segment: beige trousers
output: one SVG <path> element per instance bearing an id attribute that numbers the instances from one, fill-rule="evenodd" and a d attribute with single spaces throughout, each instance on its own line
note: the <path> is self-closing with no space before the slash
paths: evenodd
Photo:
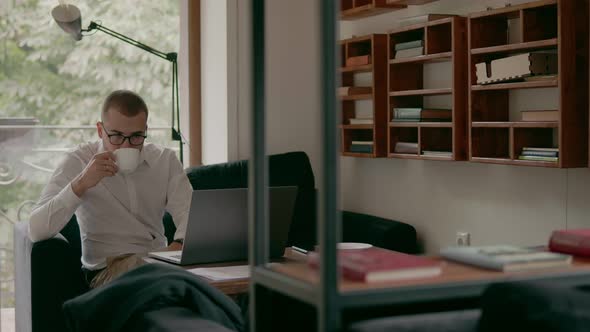
<path id="1" fill-rule="evenodd" d="M 119 276 L 129 271 L 147 263 L 142 259 L 147 255 L 143 254 L 125 254 L 120 256 L 108 257 L 107 260 L 107 266 L 93 278 L 90 284 L 90 288 L 96 288 L 106 284 L 110 282 Z"/>

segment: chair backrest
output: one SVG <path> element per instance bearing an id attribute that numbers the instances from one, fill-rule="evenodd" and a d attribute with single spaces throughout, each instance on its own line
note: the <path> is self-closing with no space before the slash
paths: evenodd
<path id="1" fill-rule="evenodd" d="M 315 189 L 315 182 L 310 160 L 305 152 L 288 152 L 290 153 L 277 154 L 269 156 L 269 180 L 270 186 L 296 186 L 298 191 L 295 203 L 294 213 L 289 234 L 288 245 L 295 245 L 305 248 L 313 248 L 316 242 Z M 198 190 L 213 189 L 244 188 L 248 187 L 248 160 L 187 168 L 186 172 L 193 189 Z M 75 214 L 66 226 L 60 232 L 68 241 L 81 257 L 81 250 L 80 231 Z M 163 222 L 168 243 L 172 241 L 176 229 L 171 216 L 165 212 Z"/>

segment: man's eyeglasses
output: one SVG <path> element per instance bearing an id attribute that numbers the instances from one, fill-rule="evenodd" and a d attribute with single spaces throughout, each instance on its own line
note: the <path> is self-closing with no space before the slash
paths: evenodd
<path id="1" fill-rule="evenodd" d="M 143 144 L 145 139 L 147 135 L 138 134 L 134 134 L 130 136 L 126 136 L 121 134 L 116 133 L 114 134 L 109 134 L 108 130 L 105 127 L 103 123 L 102 125 L 104 130 L 109 139 L 109 142 L 114 145 L 121 145 L 126 141 L 124 140 L 128 139 L 130 144 L 136 146 Z"/>

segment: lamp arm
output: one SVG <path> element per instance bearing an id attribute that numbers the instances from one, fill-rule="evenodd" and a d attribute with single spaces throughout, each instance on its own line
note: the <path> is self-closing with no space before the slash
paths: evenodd
<path id="1" fill-rule="evenodd" d="M 105 27 L 102 25 L 92 21 L 87 29 L 81 30 L 87 32 L 94 30 L 98 30 L 134 46 L 142 49 L 161 58 L 165 59 L 171 62 L 173 67 L 172 74 L 172 123 L 172 140 L 180 141 L 180 155 L 179 155 L 181 163 L 183 162 L 183 144 L 180 126 L 179 102 L 177 52 L 166 53 L 162 52 L 124 35 Z"/>
<path id="2" fill-rule="evenodd" d="M 142 43 L 122 34 L 121 34 L 93 21 L 89 25 L 87 29 L 83 29 L 82 31 L 89 32 L 93 30 L 98 30 L 103 32 L 127 43 L 142 49 L 150 53 L 167 60 L 172 61 L 173 59 L 170 53 L 166 53 L 162 52 Z"/>

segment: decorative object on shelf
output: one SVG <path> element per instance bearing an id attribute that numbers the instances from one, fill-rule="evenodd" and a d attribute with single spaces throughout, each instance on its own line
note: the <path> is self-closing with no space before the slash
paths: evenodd
<path id="1" fill-rule="evenodd" d="M 588 166 L 588 2 L 584 0 L 542 0 L 470 14 L 469 19 L 469 113 L 469 160 L 473 162 L 528 166 L 563 168 L 584 167 Z M 537 90 L 553 100 L 544 100 L 541 105 L 533 100 L 522 103 L 513 101 L 520 96 L 519 89 L 538 89 L 553 89 L 549 94 L 542 90 Z M 554 148 L 558 150 L 556 156 L 536 156 L 525 153 L 528 148 Z M 543 110 L 545 103 L 554 104 L 555 109 Z M 495 83 L 506 79 L 517 79 L 518 81 Z M 491 68 L 486 68 L 486 63 L 491 63 Z M 494 83 L 483 85 L 478 83 Z"/>
<path id="2" fill-rule="evenodd" d="M 511 81 L 528 77 L 534 77 L 538 75 L 545 77 L 548 75 L 555 75 L 558 69 L 558 65 L 557 50 L 549 51 L 535 51 L 501 58 L 486 62 L 476 63 L 477 84 L 489 84 L 507 81 Z"/>
<path id="3" fill-rule="evenodd" d="M 60 4 L 52 9 L 51 14 L 58 25 L 67 33 L 71 35 L 77 42 L 88 34 L 82 34 L 95 30 L 97 30 L 123 41 L 168 61 L 172 63 L 172 120 L 171 125 L 172 135 L 172 139 L 180 142 L 180 161 L 183 162 L 183 138 L 180 128 L 180 112 L 178 86 L 178 77 L 177 52 L 164 53 L 131 38 L 107 28 L 100 24 L 92 21 L 86 29 L 81 29 L 81 12 L 76 6 L 69 4 Z"/>

